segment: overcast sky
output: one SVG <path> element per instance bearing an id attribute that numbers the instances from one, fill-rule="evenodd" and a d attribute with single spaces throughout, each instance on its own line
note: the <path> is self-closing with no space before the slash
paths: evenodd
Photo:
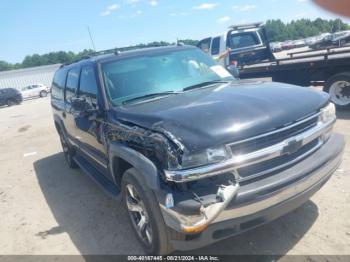
<path id="1" fill-rule="evenodd" d="M 86 48 L 92 48 L 86 26 L 90 27 L 96 46 L 98 50 L 162 40 L 169 41 L 174 41 L 178 38 L 200 39 L 209 35 L 222 32 L 231 24 L 261 21 L 280 18 L 285 21 L 302 18 L 337 18 L 337 16 L 323 11 L 307 0 L 217 0 L 209 1 L 187 0 L 60 0 L 0 0 L 0 33 L 1 37 L 0 50 L 0 59 L 13 63 L 22 61 L 25 55 L 37 53 L 42 54 L 52 51 L 69 50 L 76 52 Z"/>

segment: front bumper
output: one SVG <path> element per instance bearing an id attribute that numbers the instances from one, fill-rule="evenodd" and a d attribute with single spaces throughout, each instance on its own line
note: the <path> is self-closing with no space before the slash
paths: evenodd
<path id="1" fill-rule="evenodd" d="M 330 177 L 341 163 L 341 159 L 345 144 L 344 139 L 341 135 L 333 134 L 329 140 L 318 150 L 298 163 L 271 176 L 245 185 L 241 185 L 235 197 L 229 201 L 218 215 L 211 220 L 208 228 L 203 231 L 188 238 L 185 237 L 180 240 L 172 240 L 173 247 L 177 250 L 186 250 L 198 248 L 220 240 L 240 233 L 272 220 L 298 207 L 309 199 Z M 176 219 L 174 219 L 174 210 L 168 209 L 161 205 L 161 208 L 166 224 L 175 231 L 179 231 L 180 225 L 176 225 Z M 185 215 L 176 214 L 181 217 Z"/>

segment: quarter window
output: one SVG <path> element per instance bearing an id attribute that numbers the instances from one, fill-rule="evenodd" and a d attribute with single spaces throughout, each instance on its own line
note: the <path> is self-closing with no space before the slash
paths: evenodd
<path id="1" fill-rule="evenodd" d="M 70 99 L 76 95 L 76 91 L 78 86 L 79 80 L 79 68 L 72 68 L 68 73 L 66 87 L 66 91 L 65 95 L 66 101 L 70 101 Z"/>
<path id="2" fill-rule="evenodd" d="M 64 99 L 64 88 L 66 80 L 67 72 L 65 69 L 59 69 L 55 74 L 52 85 L 52 92 L 51 94 L 52 98 L 62 100 Z"/>

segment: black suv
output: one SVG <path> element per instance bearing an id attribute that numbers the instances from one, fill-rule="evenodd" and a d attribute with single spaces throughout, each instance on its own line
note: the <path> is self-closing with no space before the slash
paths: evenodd
<path id="1" fill-rule="evenodd" d="M 0 106 L 6 105 L 11 106 L 16 104 L 20 104 L 23 100 L 21 93 L 17 89 L 13 88 L 2 88 L 4 89 L 0 89 Z"/>
<path id="2" fill-rule="evenodd" d="M 52 86 L 52 104 L 55 124 L 61 140 L 65 157 L 69 166 L 73 168 L 78 166 L 113 195 L 120 196 L 128 212 L 132 226 L 146 251 L 153 254 L 166 254 L 174 250 L 185 250 L 197 248 L 237 234 L 270 221 L 296 208 L 306 201 L 329 179 L 340 163 L 344 145 L 343 136 L 331 132 L 336 119 L 334 106 L 326 93 L 314 91 L 310 89 L 278 83 L 235 80 L 226 70 L 198 48 L 185 46 L 143 49 L 95 56 L 62 67 L 56 72 Z"/>

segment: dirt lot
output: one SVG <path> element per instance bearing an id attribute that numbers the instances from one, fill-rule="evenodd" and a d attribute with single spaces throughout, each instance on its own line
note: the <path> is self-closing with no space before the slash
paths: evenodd
<path id="1" fill-rule="evenodd" d="M 19 106 L 0 108 L 0 250 L 1 254 L 142 254 L 142 250 L 135 238 L 128 223 L 126 214 L 121 205 L 102 192 L 99 187 L 79 170 L 71 170 L 66 166 L 59 141 L 52 120 L 49 98 L 27 101 Z M 340 114 L 336 130 L 345 135 L 348 142 L 342 166 L 331 179 L 311 200 L 295 211 L 277 220 L 257 229 L 194 252 L 196 254 L 350 254 L 350 116 L 350 112 Z"/>

